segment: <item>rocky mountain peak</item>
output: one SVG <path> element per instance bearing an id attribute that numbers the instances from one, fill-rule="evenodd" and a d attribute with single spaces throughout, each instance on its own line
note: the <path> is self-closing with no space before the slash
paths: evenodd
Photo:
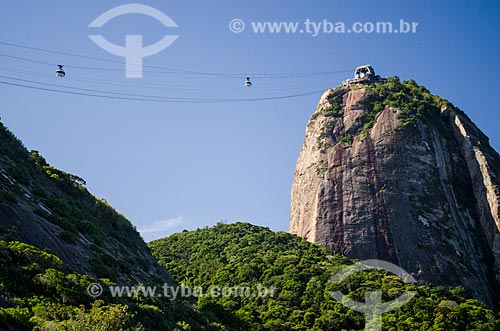
<path id="1" fill-rule="evenodd" d="M 411 80 L 402 82 L 396 77 L 378 83 L 346 85 L 325 91 L 307 125 L 304 143 L 297 162 L 292 191 L 290 232 L 353 258 L 364 259 L 375 258 L 390 261 L 410 272 L 420 281 L 452 286 L 459 285 L 471 290 L 476 297 L 492 302 L 500 268 L 500 240 L 499 195 L 500 157 L 490 146 L 487 138 L 461 110 Z"/>

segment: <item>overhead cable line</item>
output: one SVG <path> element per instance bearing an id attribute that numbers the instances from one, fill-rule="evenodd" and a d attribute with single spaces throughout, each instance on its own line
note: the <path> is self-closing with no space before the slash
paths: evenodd
<path id="1" fill-rule="evenodd" d="M 108 79 L 98 79 L 73 74 L 69 77 L 65 76 L 65 81 L 70 81 L 88 83 L 104 84 L 107 86 L 119 86 L 131 88 L 151 88 L 161 90 L 181 90 L 190 91 L 194 90 L 213 91 L 235 91 L 236 89 L 233 84 L 233 87 L 225 86 L 219 87 L 210 85 L 212 87 L 187 85 L 154 83 L 143 82 L 137 83 L 120 81 Z M 313 85 L 303 86 L 294 85 L 292 86 L 284 86 L 276 87 L 260 85 L 254 88 L 261 91 L 278 90 L 288 91 L 291 90 L 303 90 L 307 88 L 311 89 L 318 87 Z M 39 77 L 48 77 L 47 72 L 43 71 L 33 71 L 0 67 L 0 71 L 22 74 Z M 258 88 L 262 87 L 262 89 Z"/>
<path id="2" fill-rule="evenodd" d="M 217 76 L 229 78 L 241 78 L 242 75 L 248 75 L 262 79 L 273 78 L 307 77 L 323 75 L 329 75 L 333 74 L 350 72 L 353 70 L 343 70 L 319 72 L 303 72 L 281 73 L 228 73 L 206 72 L 180 69 L 168 67 L 145 65 L 141 65 L 144 67 L 159 70 L 163 70 L 172 73 L 196 75 Z M 88 56 L 66 52 L 57 51 L 41 48 L 22 45 L 4 42 L 0 42 L 1 45 L 49 53 L 75 57 L 90 60 L 106 62 L 124 65 L 126 64 L 121 61 L 107 59 Z M 119 69 L 99 68 L 71 66 L 67 64 L 67 67 L 95 70 L 121 70 Z"/>
<path id="3" fill-rule="evenodd" d="M 57 93 L 94 97 L 112 99 L 124 100 L 171 103 L 230 103 L 245 102 L 262 101 L 284 99 L 294 98 L 318 94 L 323 91 L 321 90 L 304 93 L 288 95 L 268 97 L 254 98 L 217 99 L 210 99 L 182 98 L 172 97 L 171 99 L 167 99 L 167 97 L 162 97 L 166 99 L 156 99 L 157 97 L 151 95 L 151 98 L 141 97 L 134 98 L 123 96 L 117 96 L 79 92 L 67 91 L 51 88 L 42 87 L 15 83 L 3 81 L 0 81 L 0 84 L 37 90 L 47 91 Z M 106 93 L 110 94 L 114 92 L 110 92 L 95 90 L 98 93 Z M 85 90 L 87 89 L 72 88 L 78 90 Z M 36 83 L 40 85 L 45 83 Z M 49 86 L 51 85 L 45 84 Z"/>

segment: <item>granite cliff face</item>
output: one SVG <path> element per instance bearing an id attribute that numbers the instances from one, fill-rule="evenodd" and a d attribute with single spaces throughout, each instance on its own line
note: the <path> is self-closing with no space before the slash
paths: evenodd
<path id="1" fill-rule="evenodd" d="M 410 272 L 419 280 L 451 286 L 462 285 L 478 297 L 490 303 L 494 302 L 500 267 L 500 242 L 499 195 L 500 157 L 490 146 L 487 138 L 463 112 L 445 100 L 432 95 L 412 80 L 402 83 L 395 77 L 386 82 L 367 85 L 355 85 L 326 90 L 307 126 L 304 144 L 297 162 L 292 191 L 290 232 L 353 258 L 363 259 L 374 258 L 390 261 Z"/>

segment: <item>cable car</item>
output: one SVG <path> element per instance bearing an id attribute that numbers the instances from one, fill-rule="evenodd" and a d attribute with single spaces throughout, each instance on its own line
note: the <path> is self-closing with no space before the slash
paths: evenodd
<path id="1" fill-rule="evenodd" d="M 250 81 L 250 77 L 246 77 L 245 86 L 246 87 L 250 87 L 252 86 L 252 82 Z"/>
<path id="2" fill-rule="evenodd" d="M 66 75 L 64 70 L 63 69 L 63 65 L 58 65 L 59 69 L 57 70 L 56 71 L 56 76 L 59 77 L 65 77 L 65 75 Z"/>

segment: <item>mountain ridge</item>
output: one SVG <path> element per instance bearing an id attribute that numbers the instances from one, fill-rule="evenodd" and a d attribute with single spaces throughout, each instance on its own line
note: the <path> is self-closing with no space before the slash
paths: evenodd
<path id="1" fill-rule="evenodd" d="M 339 87 L 325 91 L 307 125 L 305 141 L 297 162 L 292 191 L 290 232 L 353 258 L 365 259 L 376 258 L 392 262 L 412 273 L 416 279 L 447 285 L 460 285 L 476 290 L 476 296 L 491 303 L 496 302 L 497 279 L 500 268 L 498 201 L 498 179 L 500 175 L 500 157 L 489 145 L 487 138 L 461 110 L 411 80 L 400 82 L 397 77 L 391 77 L 387 82 Z"/>
<path id="2" fill-rule="evenodd" d="M 391 300 L 406 290 L 418 291 L 417 297 L 405 307 L 385 316 L 384 327 L 417 330 L 449 330 L 462 328 L 492 331 L 498 329 L 499 320 L 495 311 L 483 303 L 472 299 L 468 289 L 405 284 L 392 275 L 374 270 L 360 274 L 342 284 L 332 284 L 329 280 L 332 275 L 353 262 L 349 259 L 296 236 L 245 223 L 219 224 L 215 227 L 183 232 L 151 243 L 148 248 L 130 223 L 103 200 L 93 197 L 86 189 L 84 179 L 54 168 L 36 151 L 28 152 L 17 138 L 0 124 L 0 263 L 3 269 L 0 275 L 0 329 L 17 331 L 40 330 L 49 331 L 101 329 L 110 331 L 189 330 L 256 330 L 275 331 L 364 330 L 365 316 L 349 310 L 330 296 L 330 289 L 340 290 L 353 299 L 362 301 L 367 290 L 381 289 L 385 299 Z M 165 297 L 141 295 L 139 291 L 118 298 L 112 295 L 110 286 L 143 284 L 160 288 L 166 284 L 176 285 L 169 274 L 174 275 L 180 286 L 200 286 L 207 290 L 212 286 L 257 289 L 262 285 L 273 290 L 271 296 L 208 296 L 181 298 L 173 301 Z M 104 291 L 98 299 L 89 292 L 89 286 L 101 285 Z M 128 268 L 127 263 L 138 263 L 137 268 Z M 159 260 L 159 265 L 150 252 Z"/>
<path id="3" fill-rule="evenodd" d="M 417 292 L 416 297 L 400 309 L 383 315 L 383 330 L 495 330 L 500 326 L 494 312 L 484 304 L 470 298 L 471 293 L 462 287 L 452 288 L 428 285 L 405 285 L 400 278 L 389 273 L 373 270 L 358 273 L 347 281 L 340 284 L 332 283 L 332 276 L 354 262 L 323 247 L 306 241 L 300 237 L 283 232 L 273 232 L 268 228 L 241 222 L 229 224 L 218 223 L 216 226 L 178 233 L 150 243 L 153 253 L 172 276 L 187 286 L 200 286 L 205 289 L 243 286 L 252 289 L 260 285 L 274 288 L 274 295 L 261 297 L 257 295 L 229 295 L 198 298 L 198 304 L 202 307 L 218 305 L 231 311 L 238 330 L 281 331 L 297 330 L 308 331 L 365 330 L 365 322 L 363 314 L 353 312 L 332 298 L 331 291 L 342 291 L 351 299 L 362 303 L 367 291 L 383 291 L 384 301 L 392 300 L 406 290 Z"/>
<path id="4" fill-rule="evenodd" d="M 17 138 L 0 122 L 0 240 L 15 240 L 36 246 L 58 256 L 74 271 L 100 278 L 108 278 L 119 283 L 131 283 L 146 282 L 152 279 L 170 279 L 164 269 L 158 267 L 147 246 L 133 225 L 104 200 L 96 198 L 87 190 L 83 179 L 50 166 L 44 158 L 36 151 L 29 152 Z"/>

